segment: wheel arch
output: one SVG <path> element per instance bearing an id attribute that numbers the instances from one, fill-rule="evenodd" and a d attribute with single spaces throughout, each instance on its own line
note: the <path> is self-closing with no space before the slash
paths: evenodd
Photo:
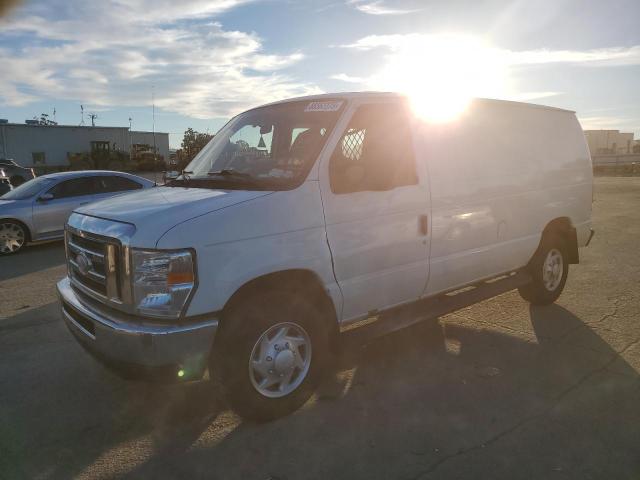
<path id="1" fill-rule="evenodd" d="M 576 229 L 573 225 L 569 217 L 559 217 L 550 221 L 545 227 L 542 233 L 541 242 L 551 235 L 558 235 L 564 240 L 568 250 L 567 252 L 568 258 L 570 264 L 579 264 L 579 255 Z"/>
<path id="2" fill-rule="evenodd" d="M 293 295 L 305 295 L 313 304 L 319 308 L 327 323 L 331 343 L 335 344 L 339 333 L 337 312 L 333 301 L 329 295 L 319 276 L 313 271 L 306 269 L 287 269 L 264 274 L 249 281 L 240 286 L 227 301 L 222 310 L 221 327 L 223 328 L 225 315 L 246 299 L 260 292 L 273 289 L 290 291 Z"/>

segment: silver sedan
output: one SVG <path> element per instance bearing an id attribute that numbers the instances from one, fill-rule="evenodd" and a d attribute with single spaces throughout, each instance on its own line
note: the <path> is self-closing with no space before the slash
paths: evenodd
<path id="1" fill-rule="evenodd" d="M 79 171 L 45 175 L 32 179 L 0 197 L 0 255 L 16 253 L 27 243 L 62 238 L 66 221 L 73 210 L 82 205 L 116 195 L 135 190 L 152 187 L 155 183 L 144 178 L 120 172 L 108 171 Z"/>

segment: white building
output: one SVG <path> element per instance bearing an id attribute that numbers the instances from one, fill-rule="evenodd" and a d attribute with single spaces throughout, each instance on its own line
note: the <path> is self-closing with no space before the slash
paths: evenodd
<path id="1" fill-rule="evenodd" d="M 591 155 L 614 154 L 628 154 L 633 153 L 634 141 L 634 133 L 623 133 L 618 130 L 585 130 L 584 132 L 589 148 Z"/>
<path id="2" fill-rule="evenodd" d="M 119 150 L 127 153 L 134 149 L 144 150 L 143 145 L 147 145 L 152 148 L 154 144 L 154 136 L 153 132 L 131 131 L 126 127 L 78 126 L 59 125 L 55 126 L 46 126 L 34 124 L 24 124 L 10 123 L 0 120 L 0 158 L 11 158 L 23 166 L 29 166 L 60 167 L 69 165 L 69 154 L 74 154 L 88 152 L 108 143 L 110 150 Z M 168 133 L 155 132 L 156 153 L 167 161 L 169 157 L 169 142 Z"/>

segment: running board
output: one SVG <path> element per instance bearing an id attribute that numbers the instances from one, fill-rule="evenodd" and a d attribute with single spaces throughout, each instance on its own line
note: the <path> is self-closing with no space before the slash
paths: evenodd
<path id="1" fill-rule="evenodd" d="M 486 281 L 433 297 L 391 309 L 345 327 L 341 329 L 341 340 L 346 341 L 352 340 L 364 341 L 405 328 L 419 322 L 433 319 L 507 292 L 527 284 L 531 282 L 531 276 L 522 270 L 490 279 Z"/>

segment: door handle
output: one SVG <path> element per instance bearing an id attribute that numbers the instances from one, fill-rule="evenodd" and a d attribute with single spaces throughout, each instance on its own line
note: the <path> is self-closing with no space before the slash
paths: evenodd
<path id="1" fill-rule="evenodd" d="M 421 215 L 420 214 L 418 218 L 419 222 L 419 228 L 420 234 L 425 236 L 428 234 L 428 230 L 429 226 L 428 223 L 428 215 L 424 214 Z"/>

